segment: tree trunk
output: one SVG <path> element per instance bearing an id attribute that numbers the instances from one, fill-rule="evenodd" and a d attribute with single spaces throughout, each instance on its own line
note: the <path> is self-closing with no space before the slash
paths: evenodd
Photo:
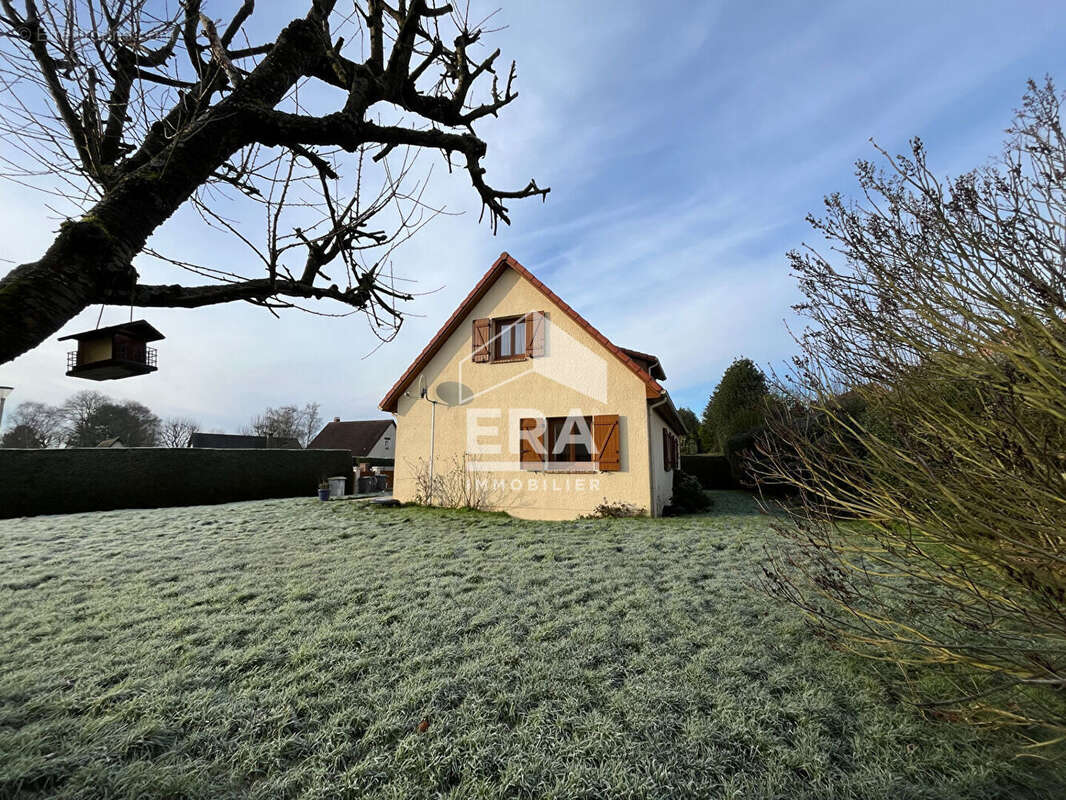
<path id="1" fill-rule="evenodd" d="M 0 282 L 0 363 L 4 363 L 39 345 L 90 304 L 100 295 L 101 288 L 111 282 L 136 280 L 129 262 L 132 253 L 122 254 L 117 242 L 113 241 L 99 224 L 91 220 L 64 223 L 53 243 L 41 259 L 17 267 Z"/>

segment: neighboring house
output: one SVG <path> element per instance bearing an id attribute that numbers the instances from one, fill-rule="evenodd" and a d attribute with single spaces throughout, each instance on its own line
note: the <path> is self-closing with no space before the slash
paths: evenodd
<path id="1" fill-rule="evenodd" d="M 392 419 L 363 420 L 359 421 L 342 421 L 336 416 L 333 421 L 327 424 L 308 445 L 308 449 L 341 449 L 351 451 L 353 458 L 357 460 L 362 458 L 379 459 L 393 459 L 395 451 L 396 425 Z"/>
<path id="2" fill-rule="evenodd" d="M 300 449 L 300 445 L 297 439 L 290 437 L 274 437 L 209 433 L 196 432 L 191 435 L 189 447 L 196 448 L 237 449 Z"/>
<path id="3" fill-rule="evenodd" d="M 463 481 L 481 505 L 529 518 L 564 519 L 590 513 L 601 503 L 627 503 L 658 516 L 670 501 L 679 440 L 685 429 L 662 382 L 666 375 L 655 355 L 617 347 L 508 254 L 504 252 L 384 398 L 380 408 L 395 415 L 397 426 L 394 496 L 401 501 L 426 500 L 429 486 L 441 493 Z"/>
<path id="4" fill-rule="evenodd" d="M 125 448 L 126 446 L 119 437 L 114 437 L 103 440 L 97 444 L 97 448 Z"/>

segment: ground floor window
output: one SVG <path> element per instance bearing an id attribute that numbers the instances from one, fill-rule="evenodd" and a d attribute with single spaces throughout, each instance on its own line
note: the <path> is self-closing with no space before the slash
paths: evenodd
<path id="1" fill-rule="evenodd" d="M 520 460 L 522 468 L 535 470 L 616 471 L 621 469 L 620 425 L 618 415 L 595 415 L 540 418 L 524 418 L 520 420 Z"/>
<path id="2" fill-rule="evenodd" d="M 556 417 L 547 419 L 547 460 L 550 464 L 575 465 L 590 464 L 593 460 L 594 445 L 592 429 L 593 417 Z"/>

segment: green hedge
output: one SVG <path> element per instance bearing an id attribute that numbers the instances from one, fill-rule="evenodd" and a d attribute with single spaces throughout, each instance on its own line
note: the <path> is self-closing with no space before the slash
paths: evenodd
<path id="1" fill-rule="evenodd" d="M 0 518 L 130 508 L 148 508 L 223 503 L 243 500 L 316 495 L 320 480 L 333 476 L 352 477 L 352 456 L 348 450 L 109 448 L 22 450 L 0 449 Z"/>
<path id="2" fill-rule="evenodd" d="M 696 477 L 704 489 L 717 490 L 738 488 L 732 476 L 728 459 L 721 455 L 699 454 L 681 455 L 680 466 L 683 471 Z"/>

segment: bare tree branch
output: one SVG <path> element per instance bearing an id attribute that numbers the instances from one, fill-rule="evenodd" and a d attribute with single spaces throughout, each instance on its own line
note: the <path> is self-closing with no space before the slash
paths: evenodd
<path id="1" fill-rule="evenodd" d="M 11 145 L 3 176 L 59 194 L 68 203 L 67 220 L 42 258 L 15 268 L 0 281 L 0 364 L 35 346 L 91 303 L 189 307 L 244 300 L 277 312 L 305 300 L 328 300 L 365 313 L 386 340 L 396 333 L 411 293 L 396 289 L 392 262 L 397 248 L 443 211 L 424 201 L 429 171 L 414 172 L 419 152 L 464 157 L 467 175 L 493 230 L 511 221 L 507 201 L 549 193 L 534 181 L 514 190 L 497 190 L 486 180 L 487 143 L 473 130 L 477 119 L 497 113 L 516 98 L 514 64 L 500 89 L 495 71 L 500 51 L 476 55 L 485 31 L 449 5 L 421 0 L 362 0 L 341 13 L 335 0 L 307 0 L 306 15 L 292 18 L 271 42 L 251 46 L 243 31 L 256 12 L 254 0 L 243 0 L 224 27 L 212 20 L 203 0 L 183 0 L 171 15 L 151 0 L 27 0 L 24 13 L 10 0 L 0 0 L 0 27 L 10 35 L 0 41 L 0 64 L 7 79 L 0 87 L 0 139 Z M 235 238 L 252 251 L 259 272 L 204 264 L 146 248 L 147 239 L 186 203 L 196 209 L 205 225 Z M 191 285 L 141 285 L 134 261 L 154 257 L 215 282 Z M 335 111 L 311 116 L 301 102 L 301 86 L 320 81 L 343 91 Z M 372 107 L 390 105 L 404 122 L 386 126 Z M 247 213 L 263 213 L 265 232 L 252 232 L 245 221 Z M 36 110 L 47 102 L 55 114 Z M 477 88 L 491 74 L 492 86 Z"/>

